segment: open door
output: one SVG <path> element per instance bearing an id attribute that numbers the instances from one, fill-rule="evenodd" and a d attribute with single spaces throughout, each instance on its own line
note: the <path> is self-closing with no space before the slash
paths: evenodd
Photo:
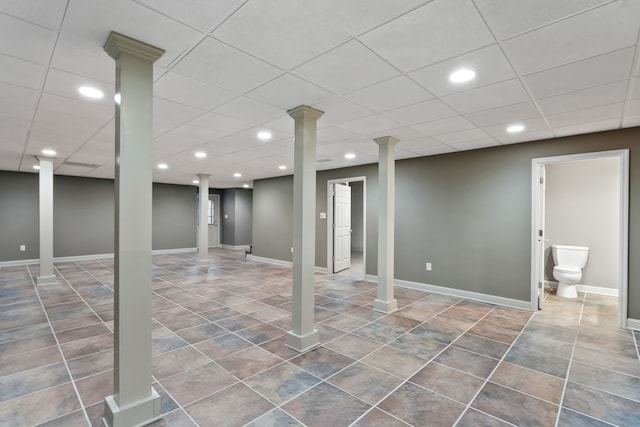
<path id="1" fill-rule="evenodd" d="M 537 197 L 538 199 L 536 216 L 537 240 L 537 272 L 536 276 L 537 284 L 537 292 L 538 308 L 540 311 L 543 307 L 544 301 L 544 296 L 545 248 L 545 174 L 545 164 L 539 164 L 538 175 L 539 176 Z"/>
<path id="2" fill-rule="evenodd" d="M 334 211 L 333 237 L 334 249 L 333 272 L 336 273 L 348 269 L 351 265 L 351 189 L 348 184 L 334 183 Z"/>

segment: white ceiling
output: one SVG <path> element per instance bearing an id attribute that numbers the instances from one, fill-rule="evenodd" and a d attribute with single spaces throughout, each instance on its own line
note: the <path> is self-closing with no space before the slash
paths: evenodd
<path id="1" fill-rule="evenodd" d="M 377 162 L 377 147 L 371 139 L 389 134 L 400 139 L 396 158 L 409 158 L 640 125 L 640 1 L 636 0 L 247 0 L 4 0 L 0 2 L 0 170 L 34 172 L 35 157 L 46 147 L 58 151 L 54 173 L 104 178 L 114 177 L 114 62 L 102 49 L 111 29 L 167 50 L 155 65 L 153 164 L 167 163 L 168 170 L 153 169 L 155 182 L 191 184 L 197 173 L 210 174 L 211 187 L 235 187 L 262 178 L 293 173 L 293 121 L 285 112 L 303 103 L 326 112 L 318 123 L 317 169 L 321 170 Z M 473 81 L 455 85 L 448 80 L 449 73 L 462 67 L 473 68 L 478 75 Z M 89 84 L 106 92 L 99 102 L 83 98 L 76 89 Z M 525 132 L 508 135 L 507 125 L 523 123 Z M 268 143 L 257 139 L 256 133 L 268 129 L 274 136 Z M 195 151 L 206 151 L 206 159 L 195 159 Z M 348 151 L 357 154 L 353 161 L 343 158 Z"/>

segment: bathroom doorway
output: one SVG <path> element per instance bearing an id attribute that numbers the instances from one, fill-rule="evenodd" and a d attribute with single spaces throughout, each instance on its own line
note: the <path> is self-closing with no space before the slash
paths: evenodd
<path id="1" fill-rule="evenodd" d="M 589 246 L 589 257 L 577 291 L 618 297 L 618 326 L 627 327 L 628 206 L 628 150 L 611 151 L 532 159 L 532 269 L 531 296 L 532 310 L 543 309 L 545 293 L 545 284 L 554 284 L 551 244 L 584 246 Z"/>
<path id="2" fill-rule="evenodd" d="M 327 185 L 327 272 L 356 280 L 365 280 L 366 274 L 366 179 L 365 176 L 328 180 Z M 349 234 L 349 243 L 347 248 L 336 248 L 340 241 L 346 241 L 340 237 L 340 225 L 345 223 L 344 219 L 337 218 L 340 211 L 344 215 L 343 207 L 348 204 L 336 197 L 337 192 L 344 194 L 349 194 L 349 212 L 345 213 L 348 217 L 349 230 L 345 231 Z M 349 263 L 340 262 L 336 263 L 336 256 L 340 254 L 339 258 L 343 260 L 345 251 L 349 251 Z M 349 192 L 343 192 L 339 190 L 345 186 L 349 186 Z"/>

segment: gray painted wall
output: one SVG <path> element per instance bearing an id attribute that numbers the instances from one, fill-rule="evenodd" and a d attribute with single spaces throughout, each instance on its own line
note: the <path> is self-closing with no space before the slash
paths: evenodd
<path id="1" fill-rule="evenodd" d="M 54 175 L 54 256 L 59 257 L 113 253 L 114 235 L 114 182 L 110 180 Z M 37 259 L 39 255 L 38 196 L 38 174 L 0 171 L 0 261 L 13 261 L 27 259 Z M 196 246 L 196 228 L 197 210 L 196 187 L 162 184 L 153 184 L 153 249 L 168 249 L 191 248 Z M 26 244 L 26 252 L 19 252 L 19 244 Z"/>
<path id="2" fill-rule="evenodd" d="M 466 290 L 526 301 L 530 299 L 531 167 L 532 159 L 536 158 L 606 150 L 630 148 L 630 168 L 629 317 L 640 319 L 640 211 L 640 194 L 637 188 L 640 182 L 640 127 L 583 135 L 398 161 L 396 165 L 396 191 L 395 266 L 396 278 Z M 254 185 L 254 253 L 259 256 L 290 261 L 292 197 L 292 176 L 256 181 Z M 367 274 L 377 274 L 377 165 L 359 167 L 317 172 L 317 213 L 326 211 L 326 180 L 367 175 Z M 318 220 L 316 224 L 316 266 L 326 266 L 326 221 Z M 434 265 L 431 273 L 424 270 L 427 261 Z"/>
<path id="3" fill-rule="evenodd" d="M 552 244 L 576 245 L 589 247 L 589 257 L 580 282 L 584 285 L 617 289 L 619 280 L 619 250 L 620 162 L 616 157 L 606 159 L 593 159 L 550 164 L 546 165 L 545 208 L 545 230 L 549 256 Z M 547 280 L 555 281 L 552 274 L 554 264 L 552 257 L 547 257 L 548 262 L 546 266 Z"/>
<path id="4" fill-rule="evenodd" d="M 235 209 L 236 217 L 235 239 L 234 246 L 247 245 L 252 244 L 252 219 L 253 215 L 252 204 L 252 190 L 248 189 L 236 189 L 236 205 Z"/>
<path id="5" fill-rule="evenodd" d="M 292 244 L 293 224 L 292 220 L 293 212 L 292 206 L 293 198 L 293 176 L 286 176 L 269 179 L 254 181 L 253 192 L 253 216 L 252 220 L 253 240 L 253 255 L 285 261 L 292 261 L 291 248 Z"/>
<path id="6" fill-rule="evenodd" d="M 235 189 L 224 189 L 221 201 L 221 244 L 235 246 L 235 222 L 236 224 L 235 216 Z"/>
<path id="7" fill-rule="evenodd" d="M 351 239 L 351 251 L 362 252 L 363 250 L 363 188 L 364 186 L 362 181 L 355 181 L 350 183 L 351 191 L 351 226 L 352 230 Z"/>
<path id="8" fill-rule="evenodd" d="M 0 261 L 28 259 L 38 258 L 39 249 L 38 184 L 38 174 L 0 171 Z M 26 245 L 26 251 L 22 252 L 19 249 L 20 245 Z"/>

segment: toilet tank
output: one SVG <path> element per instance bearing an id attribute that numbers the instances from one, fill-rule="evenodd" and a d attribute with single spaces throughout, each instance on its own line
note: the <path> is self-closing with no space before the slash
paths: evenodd
<path id="1" fill-rule="evenodd" d="M 588 247 L 564 245 L 552 245 L 552 252 L 554 261 L 556 265 L 571 266 L 582 268 L 585 266 L 587 261 L 589 248 Z"/>

